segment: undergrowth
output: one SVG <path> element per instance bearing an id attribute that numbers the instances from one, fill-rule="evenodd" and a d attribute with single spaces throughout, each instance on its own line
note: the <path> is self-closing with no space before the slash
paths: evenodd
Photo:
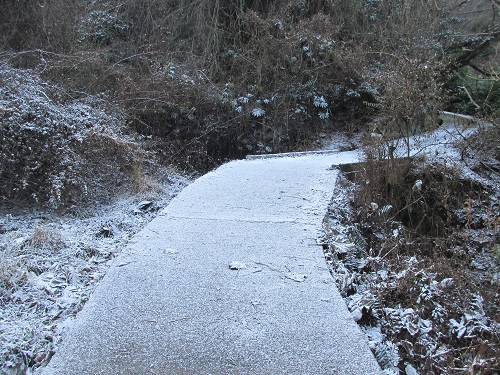
<path id="1" fill-rule="evenodd" d="M 0 81 L 2 85 L 0 89 L 0 137 L 2 144 L 0 151 L 0 195 L 5 203 L 15 202 L 49 206 L 56 209 L 108 201 L 117 194 L 133 190 L 133 185 L 137 183 L 137 174 L 133 166 L 142 165 L 144 170 L 154 165 L 154 158 L 145 151 L 133 137 L 128 136 L 124 133 L 120 114 L 111 110 L 98 98 L 89 97 L 85 99 L 75 100 L 68 96 L 58 86 L 42 81 L 35 72 L 15 69 L 3 61 L 0 66 Z"/>
<path id="2" fill-rule="evenodd" d="M 324 247 L 327 258 L 332 266 L 337 284 L 353 315 L 365 332 L 376 357 L 387 374 L 497 374 L 500 370 L 500 346 L 498 306 L 500 299 L 499 259 L 496 253 L 500 239 L 500 209 L 498 205 L 499 177 L 495 169 L 499 158 L 486 144 L 489 138 L 482 138 L 482 147 L 491 151 L 478 160 L 479 149 L 472 147 L 476 136 L 467 139 L 466 147 L 471 147 L 468 163 L 474 170 L 464 167 L 464 163 L 451 163 L 438 159 L 434 161 L 419 159 L 382 159 L 369 158 L 367 162 L 344 170 L 350 181 L 344 178 L 340 183 L 351 198 L 342 204 L 352 207 L 346 212 L 337 201 L 332 206 L 326 227 L 327 237 Z M 348 228 L 341 230 L 339 223 Z M 462 165 L 461 170 L 452 165 Z"/>
<path id="3" fill-rule="evenodd" d="M 345 271 L 339 279 L 340 290 L 351 298 L 350 306 L 368 326 L 378 323 L 390 340 L 374 345 L 377 358 L 392 369 L 413 366 L 425 373 L 491 371 L 497 367 L 498 333 L 494 305 L 498 306 L 498 273 L 489 276 L 499 257 L 497 187 L 485 182 L 497 178 L 499 170 L 498 126 L 462 142 L 460 158 L 481 179 L 481 183 L 439 163 L 423 167 L 408 159 L 396 161 L 397 146 L 388 142 L 399 137 L 409 152 L 411 135 L 438 125 L 437 111 L 444 108 L 497 118 L 499 98 L 497 5 L 483 0 L 473 2 L 453 0 L 426 1 L 262 0 L 173 1 L 147 0 L 114 1 L 47 0 L 35 5 L 30 0 L 6 0 L 0 10 L 0 203 L 76 211 L 99 202 L 109 202 L 122 193 L 153 194 L 158 190 L 159 164 L 203 173 L 229 160 L 255 154 L 312 149 L 319 134 L 340 130 L 368 129 L 384 147 L 373 147 L 360 186 L 353 198 L 358 224 L 346 234 L 356 246 L 329 246 L 333 262 Z M 55 277 L 52 271 L 16 263 L 0 248 L 0 286 L 2 291 L 23 288 L 26 282 L 43 286 L 38 295 L 45 296 L 47 284 L 62 289 L 63 271 Z M 43 255 L 60 246 L 59 238 L 46 227 L 38 227 L 23 246 Z M 50 350 L 28 346 L 8 355 L 24 358 L 19 373 L 41 362 Z M 31 336 L 30 326 L 20 324 L 13 327 L 9 337 Z M 45 303 L 31 306 L 27 314 L 41 315 L 52 308 Z M 12 297 L 2 292 L 2 302 Z"/>
<path id="4" fill-rule="evenodd" d="M 142 1 L 45 1 L 42 7 L 31 7 L 30 2 L 9 0 L 0 14 L 0 44 L 4 55 L 14 67 L 36 69 L 47 82 L 55 82 L 74 99 L 106 93 L 106 99 L 122 110 L 128 131 L 153 140 L 147 146 L 164 163 L 204 172 L 228 160 L 255 154 L 311 149 L 319 133 L 365 127 L 376 115 L 379 120 L 376 127 L 387 136 L 430 128 L 437 122 L 436 112 L 450 96 L 449 109 L 458 100 L 451 93 L 461 84 L 470 95 L 460 96 L 458 104 L 467 107 L 476 102 L 475 113 L 490 114 L 498 101 L 498 68 L 494 65 L 496 29 L 490 27 L 490 12 L 495 22 L 495 10 L 479 14 L 465 2 L 442 0 L 432 4 L 426 2 L 374 1 L 313 0 L 309 1 L 258 0 Z M 477 77 L 467 76 L 465 85 L 458 70 L 470 63 L 469 68 L 484 71 Z M 472 25 L 484 27 L 487 32 L 468 35 Z"/>

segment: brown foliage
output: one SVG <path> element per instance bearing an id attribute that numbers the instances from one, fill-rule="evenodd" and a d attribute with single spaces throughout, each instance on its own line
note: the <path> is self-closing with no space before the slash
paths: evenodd
<path id="1" fill-rule="evenodd" d="M 47 50 L 58 51 L 67 51 L 72 45 L 75 34 L 75 29 L 78 18 L 81 14 L 82 7 L 80 6 L 81 2 L 77 0 L 45 0 L 40 2 L 29 0 L 4 0 L 0 9 L 0 45 L 1 49 L 7 49 L 22 50 L 42 48 Z"/>

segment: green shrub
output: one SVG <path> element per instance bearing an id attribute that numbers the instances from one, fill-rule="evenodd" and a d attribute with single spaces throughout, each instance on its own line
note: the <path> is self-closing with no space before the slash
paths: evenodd
<path id="1" fill-rule="evenodd" d="M 486 76 L 474 70 L 468 66 L 466 66 L 457 71 L 446 85 L 449 93 L 447 100 L 447 110 L 454 112 L 496 118 L 500 118 L 500 78 L 496 73 L 492 76 Z"/>

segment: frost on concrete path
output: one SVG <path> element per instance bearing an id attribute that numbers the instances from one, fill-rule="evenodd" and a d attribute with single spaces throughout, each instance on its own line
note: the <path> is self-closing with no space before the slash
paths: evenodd
<path id="1" fill-rule="evenodd" d="M 160 215 L 135 237 L 117 259 L 69 330 L 60 348 L 43 374 L 357 374 L 376 374 L 380 370 L 337 290 L 326 266 L 322 250 L 316 243 L 337 174 L 331 167 L 343 158 L 352 162 L 355 154 L 337 154 L 237 161 L 229 163 L 199 179 L 183 190 Z"/>

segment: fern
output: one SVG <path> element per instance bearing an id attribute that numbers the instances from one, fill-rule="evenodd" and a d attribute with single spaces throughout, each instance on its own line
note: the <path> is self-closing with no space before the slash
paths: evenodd
<path id="1" fill-rule="evenodd" d="M 253 109 L 251 113 L 253 117 L 260 118 L 258 117 L 263 117 L 265 114 L 266 112 L 261 108 L 257 107 Z"/>
<path id="2" fill-rule="evenodd" d="M 398 373 L 398 365 L 400 361 L 399 353 L 397 346 L 393 342 L 389 341 L 385 341 L 380 343 L 376 346 L 374 350 L 374 354 L 379 364 L 383 370 L 395 371 L 395 373 Z"/>
<path id="3" fill-rule="evenodd" d="M 325 96 L 316 96 L 315 94 L 314 98 L 314 102 L 313 103 L 316 108 L 321 108 L 325 109 L 328 108 L 328 104 L 324 97 Z"/>

